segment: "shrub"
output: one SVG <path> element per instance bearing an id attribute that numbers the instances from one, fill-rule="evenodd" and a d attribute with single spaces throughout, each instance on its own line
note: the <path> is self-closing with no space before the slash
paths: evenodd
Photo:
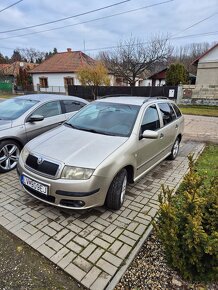
<path id="1" fill-rule="evenodd" d="M 173 190 L 162 186 L 162 194 L 159 196 L 160 208 L 155 227 L 157 234 L 163 245 L 166 257 L 170 265 L 175 269 L 179 271 L 183 278 L 191 280 L 214 280 L 218 278 L 218 189 L 218 182 L 214 179 L 209 187 L 205 187 L 203 182 L 205 177 L 200 177 L 194 168 L 193 156 L 189 156 L 189 165 L 190 171 L 185 177 L 182 186 L 177 194 L 173 196 Z"/>

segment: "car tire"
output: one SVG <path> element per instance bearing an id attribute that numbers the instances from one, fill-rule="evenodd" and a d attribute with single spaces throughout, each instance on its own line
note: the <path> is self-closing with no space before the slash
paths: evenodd
<path id="1" fill-rule="evenodd" d="M 174 143 L 172 148 L 171 153 L 168 157 L 169 160 L 174 160 L 177 156 L 179 152 L 180 138 L 179 140 L 178 136 Z"/>
<path id="2" fill-rule="evenodd" d="M 16 167 L 19 157 L 21 149 L 20 145 L 15 141 L 11 140 L 7 140 L 0 142 L 0 173 L 4 173 L 8 172 L 12 170 Z"/>
<path id="3" fill-rule="evenodd" d="M 115 210 L 119 210 L 122 206 L 124 202 L 125 195 L 127 183 L 127 171 L 125 168 L 120 171 L 117 174 L 114 178 L 110 185 L 109 190 L 108 190 L 106 199 L 105 204 L 107 208 Z"/>

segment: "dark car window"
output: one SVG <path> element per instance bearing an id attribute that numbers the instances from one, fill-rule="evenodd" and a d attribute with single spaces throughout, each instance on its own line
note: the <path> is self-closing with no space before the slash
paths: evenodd
<path id="1" fill-rule="evenodd" d="M 162 116 L 164 125 L 166 125 L 170 123 L 171 122 L 176 119 L 176 115 L 175 112 L 171 106 L 167 103 L 159 103 L 158 105 L 160 109 Z"/>
<path id="2" fill-rule="evenodd" d="M 54 116 L 59 115 L 62 113 L 61 110 L 60 102 L 58 101 L 54 101 L 45 104 L 40 107 L 41 108 L 36 109 L 32 115 L 41 115 L 45 118 Z"/>
<path id="3" fill-rule="evenodd" d="M 181 113 L 178 107 L 173 103 L 170 105 L 172 105 L 176 113 L 177 117 L 180 117 L 181 115 Z"/>
<path id="4" fill-rule="evenodd" d="M 154 131 L 160 128 L 160 122 L 158 112 L 156 106 L 150 106 L 150 107 L 146 109 L 143 119 L 141 127 L 141 132 L 145 131 L 146 130 L 154 130 Z"/>
<path id="5" fill-rule="evenodd" d="M 62 101 L 62 102 L 64 106 L 64 109 L 66 113 L 77 111 L 79 110 L 87 104 L 78 101 L 66 100 Z"/>
<path id="6" fill-rule="evenodd" d="M 26 112 L 37 103 L 39 102 L 35 100 L 31 100 L 16 98 L 12 99 L 11 99 L 1 102 L 0 105 L 0 120 L 14 120 L 16 119 Z"/>

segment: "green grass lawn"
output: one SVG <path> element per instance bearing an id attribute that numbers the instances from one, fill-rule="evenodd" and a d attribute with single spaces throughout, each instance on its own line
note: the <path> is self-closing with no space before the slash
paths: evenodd
<path id="1" fill-rule="evenodd" d="M 16 95 L 8 94 L 1 94 L 0 92 L 0 99 L 3 98 L 1 99 L 6 99 L 14 97 Z"/>
<path id="2" fill-rule="evenodd" d="M 201 176 L 205 176 L 205 184 L 209 184 L 213 178 L 218 178 L 218 145 L 209 145 L 208 144 L 201 155 L 197 161 L 195 165 L 196 169 Z"/>
<path id="3" fill-rule="evenodd" d="M 195 105 L 179 105 L 179 107 L 181 110 L 183 114 L 194 115 L 200 115 L 205 116 L 218 117 L 218 106 L 213 106 Z"/>

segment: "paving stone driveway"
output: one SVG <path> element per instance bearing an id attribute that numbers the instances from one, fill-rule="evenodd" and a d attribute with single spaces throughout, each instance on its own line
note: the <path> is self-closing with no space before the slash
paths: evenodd
<path id="1" fill-rule="evenodd" d="M 63 269 L 86 287 L 94 290 L 109 289 L 113 289 L 150 232 L 151 227 L 150 223 L 156 214 L 158 207 L 158 196 L 161 184 L 169 185 L 171 187 L 177 187 L 181 181 L 188 168 L 187 155 L 192 151 L 196 156 L 204 149 L 204 144 L 189 141 L 182 143 L 180 153 L 176 160 L 163 162 L 133 186 L 128 187 L 125 203 L 121 210 L 117 211 L 111 211 L 101 208 L 80 211 L 64 210 L 47 205 L 31 197 L 21 190 L 15 171 L 0 176 L 0 224 L 25 242 L 30 245 Z"/>

